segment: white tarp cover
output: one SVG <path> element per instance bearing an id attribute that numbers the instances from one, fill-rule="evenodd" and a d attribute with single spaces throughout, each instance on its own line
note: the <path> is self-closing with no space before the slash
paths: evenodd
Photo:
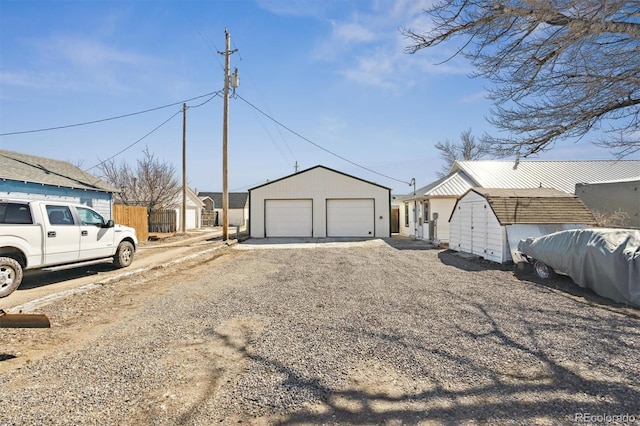
<path id="1" fill-rule="evenodd" d="M 561 231 L 536 238 L 527 238 L 520 241 L 518 249 L 527 255 L 546 264 L 558 272 L 570 276 L 577 285 L 591 289 L 599 295 L 620 302 L 624 302 L 640 307 L 640 230 L 614 229 L 581 229 Z"/>

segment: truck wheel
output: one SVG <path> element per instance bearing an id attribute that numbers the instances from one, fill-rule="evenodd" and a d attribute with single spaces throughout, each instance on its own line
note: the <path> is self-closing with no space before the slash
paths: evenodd
<path id="1" fill-rule="evenodd" d="M 536 260 L 534 263 L 533 268 L 534 272 L 539 278 L 543 279 L 547 279 L 555 275 L 554 271 L 549 266 L 544 263 L 540 261 Z"/>
<path id="2" fill-rule="evenodd" d="M 114 264 L 119 268 L 128 267 L 132 263 L 134 255 L 134 248 L 133 244 L 127 241 L 121 241 L 114 256 Z"/>
<path id="3" fill-rule="evenodd" d="M 19 287 L 23 277 L 23 271 L 19 262 L 12 258 L 6 257 L 0 257 L 0 297 L 6 297 Z"/>

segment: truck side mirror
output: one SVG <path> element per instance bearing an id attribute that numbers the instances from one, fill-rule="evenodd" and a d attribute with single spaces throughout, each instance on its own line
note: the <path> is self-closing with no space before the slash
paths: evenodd
<path id="1" fill-rule="evenodd" d="M 115 224 L 113 220 L 111 219 L 109 219 L 106 223 L 104 227 L 107 228 L 113 228 Z"/>

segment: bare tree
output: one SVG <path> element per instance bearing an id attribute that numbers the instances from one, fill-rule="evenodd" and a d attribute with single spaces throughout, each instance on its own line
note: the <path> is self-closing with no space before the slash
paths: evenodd
<path id="1" fill-rule="evenodd" d="M 478 141 L 471 133 L 471 128 L 460 133 L 460 142 L 456 143 L 447 139 L 445 142 L 438 142 L 433 146 L 440 151 L 440 156 L 445 162 L 440 172 L 438 172 L 438 176 L 442 177 L 447 175 L 454 162 L 460 160 L 477 160 L 491 153 L 490 145 L 483 141 Z"/>
<path id="2" fill-rule="evenodd" d="M 599 129 L 616 136 L 595 141 L 599 145 L 607 147 L 620 158 L 640 150 L 640 2 L 619 0 L 441 0 L 426 12 L 434 20 L 434 28 L 425 33 L 404 28 L 401 32 L 413 42 L 405 51 L 412 53 L 460 37 L 462 45 L 454 56 L 459 54 L 470 59 L 477 71 L 472 75 L 486 77 L 496 85 L 489 92 L 495 106 L 489 119 L 506 137 L 484 137 L 500 155 L 519 153 L 524 156 L 549 149 L 558 141 L 571 138 L 581 138 L 591 131 Z"/>
<path id="3" fill-rule="evenodd" d="M 112 160 L 102 163 L 99 167 L 106 181 L 111 185 L 122 190 L 116 196 L 116 200 L 128 205 L 146 206 L 148 212 L 165 208 L 174 202 L 181 188 L 175 176 L 175 167 L 167 162 L 160 161 L 154 154 L 150 153 L 147 146 L 143 152 L 144 157 L 138 160 L 135 170 L 125 162 L 119 165 Z"/>

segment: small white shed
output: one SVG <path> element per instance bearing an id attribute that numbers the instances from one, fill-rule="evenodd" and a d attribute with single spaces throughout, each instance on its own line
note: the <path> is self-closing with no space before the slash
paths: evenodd
<path id="1" fill-rule="evenodd" d="M 513 260 L 513 253 L 517 248 L 517 244 L 522 238 L 539 236 L 565 229 L 580 228 L 595 224 L 595 220 L 591 211 L 575 196 L 552 188 L 514 189 L 472 188 L 459 198 L 450 217 L 450 241 L 449 248 L 456 251 L 473 254 L 498 263 L 505 263 Z"/>
<path id="2" fill-rule="evenodd" d="M 277 237 L 390 237 L 390 214 L 391 197 L 389 188 L 319 165 L 311 168 L 253 188 L 249 190 L 250 236 L 254 238 Z"/>

